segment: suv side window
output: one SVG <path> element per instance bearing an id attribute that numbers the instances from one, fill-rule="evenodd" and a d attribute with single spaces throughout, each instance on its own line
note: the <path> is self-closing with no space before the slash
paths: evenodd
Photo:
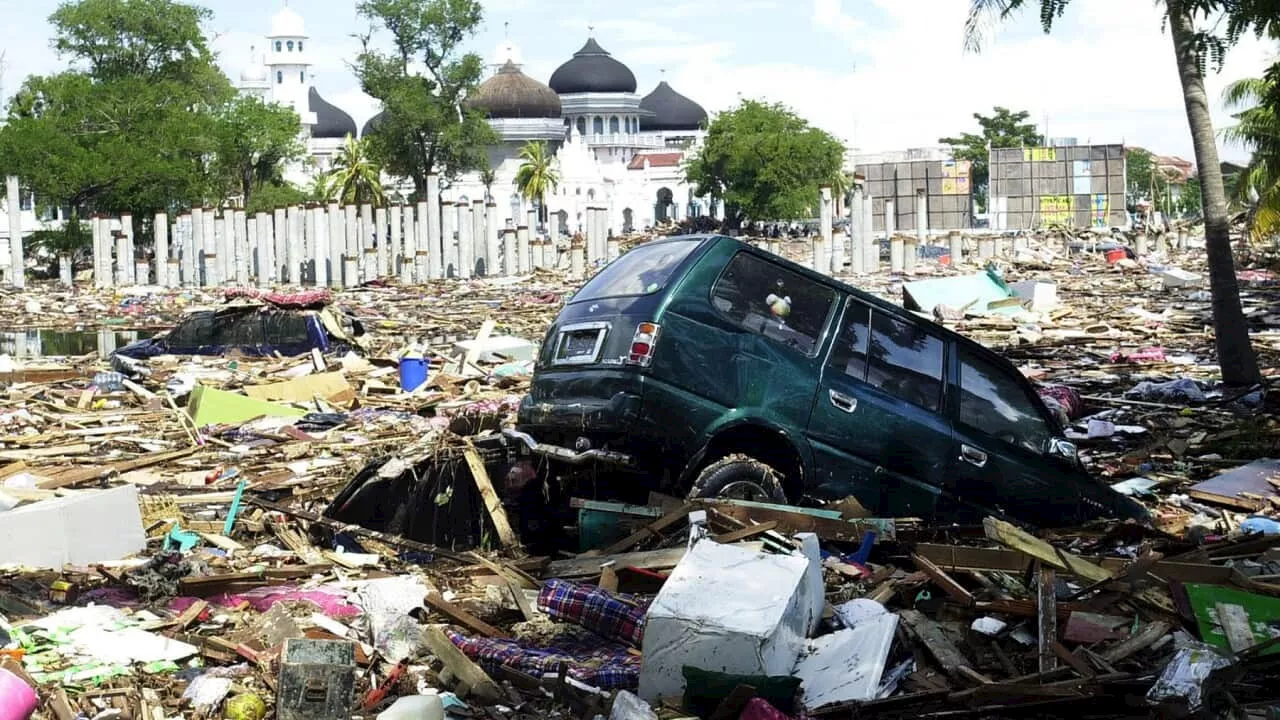
<path id="1" fill-rule="evenodd" d="M 944 342 L 915 324 L 898 320 L 885 313 L 872 311 L 868 356 L 867 382 L 898 398 L 932 411 L 938 410 L 941 395 L 944 354 Z"/>
<path id="2" fill-rule="evenodd" d="M 1011 444 L 1038 453 L 1043 451 L 1053 432 L 1023 386 L 996 366 L 962 349 L 959 354 L 960 362 L 960 389 L 959 422 L 973 429 Z"/>
<path id="3" fill-rule="evenodd" d="M 820 337 L 835 300 L 834 290 L 748 252 L 739 252 L 728 264 L 712 289 L 712 303 L 719 311 L 746 330 L 759 334 L 810 356 L 816 355 Z"/>
<path id="4" fill-rule="evenodd" d="M 867 356 L 871 310 L 869 306 L 855 298 L 851 297 L 848 302 L 836 342 L 832 351 L 829 367 L 850 377 L 865 382 L 867 370 Z"/>
<path id="5" fill-rule="evenodd" d="M 227 346 L 256 347 L 262 345 L 264 341 L 261 313 L 255 310 L 251 310 L 247 312 L 230 312 L 220 313 L 214 318 L 213 333 L 216 344 Z"/>

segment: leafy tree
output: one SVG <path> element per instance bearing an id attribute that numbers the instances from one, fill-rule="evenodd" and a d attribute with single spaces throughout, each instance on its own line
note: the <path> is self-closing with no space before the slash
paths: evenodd
<path id="1" fill-rule="evenodd" d="M 836 219 L 844 216 L 845 212 L 845 206 L 853 187 L 853 175 L 840 171 L 832 176 L 830 183 L 833 200 L 833 214 Z"/>
<path id="2" fill-rule="evenodd" d="M 1199 177 L 1193 177 L 1188 179 L 1181 189 L 1177 205 L 1177 208 L 1180 213 L 1193 216 L 1201 214 L 1202 210 L 1202 194 Z"/>
<path id="3" fill-rule="evenodd" d="M 327 186 L 330 198 L 335 198 L 345 204 L 358 204 L 369 203 L 376 207 L 385 206 L 386 200 L 385 192 L 381 183 L 381 171 L 378 165 L 370 158 L 366 140 L 357 139 L 348 134 L 343 145 L 334 156 Z"/>
<path id="4" fill-rule="evenodd" d="M 219 109 L 218 133 L 215 166 L 227 183 L 230 194 L 240 194 L 246 207 L 254 206 L 254 190 L 259 184 L 274 183 L 279 186 L 283 181 L 283 170 L 286 163 L 301 159 L 305 153 L 305 148 L 299 139 L 301 128 L 300 118 L 292 109 L 251 96 L 238 96 Z"/>
<path id="5" fill-rule="evenodd" d="M 0 131 L 0 174 L 17 174 L 42 201 L 71 207 L 74 221 L 87 211 L 133 212 L 136 219 L 179 205 L 201 202 L 217 188 L 207 163 L 216 150 L 216 118 L 212 110 L 231 98 L 234 90 L 215 64 L 199 23 L 211 16 L 206 9 L 169 0 L 80 0 L 63 4 L 49 17 L 54 29 L 53 44 L 71 67 L 53 76 L 29 76 L 9 104 L 7 121 Z"/>
<path id="6" fill-rule="evenodd" d="M 695 186 L 697 195 L 723 199 L 727 224 L 737 226 L 747 220 L 779 220 L 805 217 L 818 196 L 818 186 L 839 173 L 844 150 L 842 143 L 823 130 L 816 128 L 781 104 L 745 99 L 738 107 L 718 115 L 709 125 L 703 146 L 685 165 L 686 180 Z"/>
<path id="7" fill-rule="evenodd" d="M 545 142 L 528 141 L 521 149 L 519 155 L 521 162 L 515 177 L 514 183 L 520 195 L 527 200 L 536 200 L 540 209 L 540 216 L 546 215 L 545 197 L 556 189 L 560 178 L 554 166 L 554 156 L 549 153 Z M 544 216 L 539 220 L 547 220 Z"/>
<path id="8" fill-rule="evenodd" d="M 492 187 L 496 180 L 496 171 L 490 167 L 484 167 L 479 174 L 479 178 L 485 189 L 485 198 L 486 202 L 493 199 L 492 192 Z"/>
<path id="9" fill-rule="evenodd" d="M 257 185 L 245 207 L 247 213 L 268 212 L 280 207 L 298 205 L 303 203 L 328 199 L 326 195 L 318 195 L 285 181 L 277 180 L 270 180 Z"/>
<path id="10" fill-rule="evenodd" d="M 950 146 L 955 160 L 968 160 L 971 164 L 970 179 L 973 195 L 979 209 L 984 212 L 987 207 L 989 176 L 989 149 L 994 148 L 1013 148 L 1027 146 L 1040 146 L 1044 141 L 1034 123 L 1026 122 L 1030 115 L 1027 111 L 1014 112 L 996 105 L 993 115 L 988 116 L 977 113 L 972 114 L 980 126 L 980 134 L 964 132 L 957 136 L 940 138 L 938 142 Z"/>
<path id="11" fill-rule="evenodd" d="M 1239 204 L 1250 208 L 1250 228 L 1253 238 L 1260 239 L 1280 233 L 1280 62 L 1270 67 L 1263 77 L 1242 79 L 1230 85 L 1223 94 L 1227 104 L 1239 111 L 1234 114 L 1237 124 L 1225 129 L 1223 134 L 1226 139 L 1248 148 L 1252 153 L 1250 161 L 1233 189 L 1234 198 Z"/>
<path id="12" fill-rule="evenodd" d="M 393 176 L 411 179 L 418 197 L 425 195 L 427 175 L 434 172 L 448 178 L 487 165 L 486 146 L 497 142 L 497 137 L 479 110 L 468 108 L 463 101 L 474 91 L 484 71 L 480 56 L 463 52 L 463 45 L 476 31 L 483 17 L 479 0 L 360 0 L 356 10 L 374 26 L 362 39 L 363 48 L 353 67 L 365 92 L 381 101 L 383 112 L 370 139 L 369 154 Z M 383 51 L 373 47 L 373 31 L 385 30 L 391 37 L 391 50 Z"/>
<path id="13" fill-rule="evenodd" d="M 1262 380 L 1241 305 L 1230 241 L 1230 220 L 1218 152 L 1203 75 L 1210 60 L 1219 68 L 1228 47 L 1245 32 L 1276 33 L 1280 28 L 1280 0 L 1160 0 L 1164 10 L 1164 23 L 1169 29 L 1200 177 L 1216 347 L 1223 381 L 1229 385 L 1252 385 Z M 1044 32 L 1050 32 L 1055 21 L 1062 16 L 1072 0 L 970 0 L 970 12 L 965 29 L 967 46 L 978 50 L 986 23 L 993 18 L 1004 19 L 1028 5 L 1038 7 Z M 1197 29 L 1197 23 L 1216 16 L 1222 12 L 1226 23 L 1205 24 L 1209 29 Z"/>
<path id="14" fill-rule="evenodd" d="M 1126 149 L 1125 165 L 1127 202 L 1132 205 L 1139 201 L 1150 197 L 1154 164 L 1153 154 L 1145 149 L 1135 147 Z"/>

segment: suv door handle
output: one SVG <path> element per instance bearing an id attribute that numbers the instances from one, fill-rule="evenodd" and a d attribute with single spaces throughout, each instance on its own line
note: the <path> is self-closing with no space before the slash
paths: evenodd
<path id="1" fill-rule="evenodd" d="M 986 464 L 988 458 L 987 453 L 983 451 L 962 443 L 961 448 L 960 459 L 963 461 L 980 468 Z"/>
<path id="2" fill-rule="evenodd" d="M 857 402 L 856 398 L 839 392 L 835 390 L 829 390 L 829 398 L 832 405 L 846 413 L 851 413 L 856 410 Z"/>

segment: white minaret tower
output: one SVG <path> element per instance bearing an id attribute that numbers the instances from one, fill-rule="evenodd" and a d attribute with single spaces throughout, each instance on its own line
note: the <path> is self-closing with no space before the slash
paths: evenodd
<path id="1" fill-rule="evenodd" d="M 262 57 L 256 53 L 256 48 L 251 45 L 249 63 L 240 76 L 240 82 L 239 89 L 245 94 L 254 96 L 264 101 L 269 101 L 271 86 L 267 70 L 263 63 Z"/>
<path id="2" fill-rule="evenodd" d="M 279 104 L 291 107 L 299 114 L 305 133 L 309 135 L 310 129 L 316 122 L 315 114 L 310 111 L 308 98 L 310 66 L 308 51 L 309 41 L 302 17 L 291 8 L 286 5 L 272 17 L 268 38 L 267 60 L 268 80 L 271 88 L 270 99 Z"/>

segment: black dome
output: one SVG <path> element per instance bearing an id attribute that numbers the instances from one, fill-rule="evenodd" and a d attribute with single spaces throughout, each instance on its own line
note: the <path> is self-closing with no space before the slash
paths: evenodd
<path id="1" fill-rule="evenodd" d="M 635 93 L 637 85 L 635 77 L 631 70 L 613 57 L 591 38 L 571 59 L 559 67 L 552 75 L 549 82 L 550 88 L 560 94 L 587 93 Z"/>
<path id="2" fill-rule="evenodd" d="M 360 137 L 364 137 L 377 130 L 383 119 L 386 111 L 379 111 L 379 112 L 366 121 L 366 122 L 361 129 Z"/>
<path id="3" fill-rule="evenodd" d="M 332 139 L 341 139 L 349 135 L 356 136 L 357 128 L 354 121 L 350 115 L 323 99 L 315 88 L 310 87 L 308 97 L 309 111 L 316 114 L 316 123 L 312 128 L 311 136 L 315 138 Z"/>
<path id="4" fill-rule="evenodd" d="M 704 109 L 697 103 L 677 92 L 664 80 L 649 94 L 640 101 L 640 108 L 653 114 L 649 117 L 641 116 L 640 122 L 641 130 L 676 131 L 701 129 L 708 117 Z"/>
<path id="5" fill-rule="evenodd" d="M 467 107 L 482 111 L 490 118 L 561 118 L 561 103 L 557 94 L 547 86 L 521 72 L 513 62 L 507 61 L 498 72 L 480 85 L 474 95 L 466 100 Z"/>

